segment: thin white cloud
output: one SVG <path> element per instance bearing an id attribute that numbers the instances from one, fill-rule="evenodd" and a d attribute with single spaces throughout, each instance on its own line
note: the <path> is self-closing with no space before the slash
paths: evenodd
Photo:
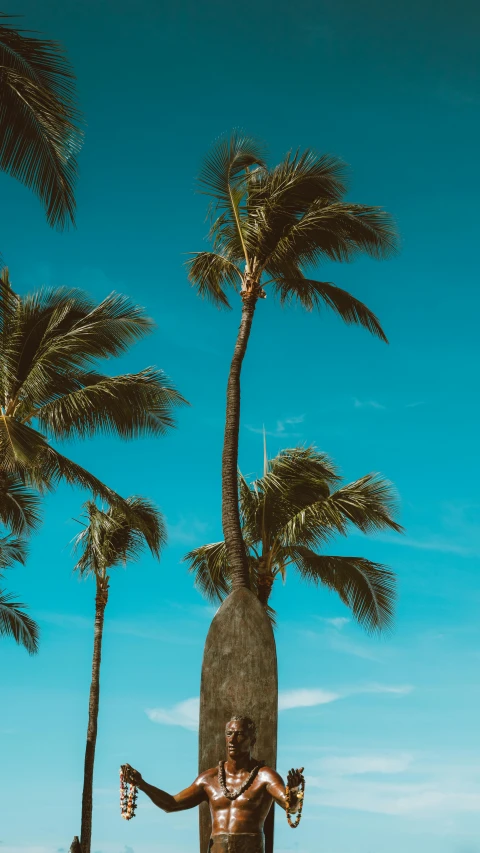
<path id="1" fill-rule="evenodd" d="M 350 623 L 350 619 L 346 617 L 335 617 L 333 618 L 321 618 L 325 623 L 341 631 L 346 625 Z"/>
<path id="2" fill-rule="evenodd" d="M 322 771 L 339 776 L 354 776 L 374 773 L 385 774 L 396 774 L 404 772 L 412 765 L 413 758 L 411 754 L 368 754 L 370 755 L 330 756 L 321 760 L 320 764 Z"/>
<path id="3" fill-rule="evenodd" d="M 368 400 L 362 401 L 357 398 L 353 398 L 353 404 L 355 408 L 372 408 L 378 410 L 385 410 L 386 406 L 374 400 Z"/>
<path id="4" fill-rule="evenodd" d="M 341 698 L 340 694 L 319 689 L 305 689 L 300 689 L 285 691 L 280 691 L 279 696 L 278 705 L 279 711 L 301 707 L 311 707 L 323 704 L 327 704 Z"/>
<path id="5" fill-rule="evenodd" d="M 195 697 L 183 701 L 172 707 L 171 709 L 159 708 L 146 709 L 146 713 L 150 720 L 154 722 L 169 725 L 175 725 L 183 727 L 193 731 L 198 730 L 199 718 L 199 698 Z"/>
<path id="6" fill-rule="evenodd" d="M 278 707 L 280 711 L 304 707 L 314 707 L 336 701 L 340 699 L 361 694 L 378 693 L 405 695 L 411 692 L 413 688 L 409 686 L 387 686 L 374 684 L 360 687 L 347 688 L 339 692 L 330 691 L 319 688 L 301 688 L 283 691 L 279 691 Z M 199 720 L 199 698 L 195 697 L 183 701 L 170 708 L 161 707 L 146 709 L 145 712 L 151 721 L 159 724 L 180 726 L 193 731 L 198 730 Z"/>
<path id="7" fill-rule="evenodd" d="M 385 534 L 378 534 L 377 540 L 385 543 L 419 550 L 434 551 L 445 553 L 451 553 L 463 556 L 478 556 L 480 550 L 465 545 L 461 543 L 449 540 L 443 537 L 434 536 L 424 539 L 418 539 L 406 537 L 396 537 Z"/>

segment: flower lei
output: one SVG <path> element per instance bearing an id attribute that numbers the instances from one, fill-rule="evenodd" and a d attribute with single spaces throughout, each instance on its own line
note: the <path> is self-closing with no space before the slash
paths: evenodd
<path id="1" fill-rule="evenodd" d="M 224 795 L 224 796 L 230 800 L 235 800 L 242 794 L 243 794 L 252 783 L 262 765 L 263 764 L 258 764 L 253 768 L 245 782 L 241 786 L 239 789 L 233 791 L 229 791 L 226 785 L 225 768 L 225 761 L 220 761 L 218 767 L 218 781 Z"/>
<path id="2" fill-rule="evenodd" d="M 292 821 L 290 814 L 290 789 L 288 785 L 285 788 L 285 805 L 287 821 L 291 828 L 297 828 L 300 823 L 301 819 L 304 800 L 305 781 L 302 777 L 301 784 L 301 790 L 297 792 L 297 799 L 298 803 L 297 810 L 297 815 L 295 821 Z"/>
<path id="3" fill-rule="evenodd" d="M 126 781 L 123 770 L 123 766 L 120 769 L 120 803 L 121 817 L 127 820 L 133 819 L 137 805 L 138 790 L 136 786 Z"/>

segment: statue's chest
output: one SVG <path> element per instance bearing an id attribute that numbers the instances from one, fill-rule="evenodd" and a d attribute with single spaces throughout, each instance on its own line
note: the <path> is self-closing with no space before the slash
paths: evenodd
<path id="1" fill-rule="evenodd" d="M 234 799 L 227 798 L 217 780 L 212 787 L 211 794 L 211 802 L 214 807 L 221 809 L 226 808 L 230 806 L 239 810 L 256 808 L 262 802 L 265 791 L 263 786 L 258 779 L 255 779 L 246 790 Z M 245 781 L 245 777 L 227 777 L 226 782 L 226 787 L 229 792 L 235 792 L 240 789 Z"/>

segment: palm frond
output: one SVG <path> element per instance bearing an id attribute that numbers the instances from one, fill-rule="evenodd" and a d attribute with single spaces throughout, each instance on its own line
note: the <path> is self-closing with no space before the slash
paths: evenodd
<path id="1" fill-rule="evenodd" d="M 229 570 L 225 544 L 223 541 L 202 546 L 191 551 L 184 556 L 182 561 L 188 563 L 188 569 L 195 577 L 195 585 L 207 599 L 214 603 L 222 601 L 230 591 Z"/>
<path id="2" fill-rule="evenodd" d="M 307 548 L 297 546 L 288 549 L 288 553 L 303 579 L 318 585 L 322 584 L 338 594 L 342 601 L 351 611 L 356 620 L 369 632 L 388 630 L 392 627 L 394 615 L 394 606 L 396 595 L 396 582 L 394 573 L 386 566 L 358 557 L 337 557 L 317 554 Z"/>
<path id="3" fill-rule="evenodd" d="M 37 530 L 41 522 L 40 502 L 39 495 L 27 486 L 21 478 L 5 471 L 0 471 L 0 522 L 15 534 L 24 534 Z"/>
<path id="4" fill-rule="evenodd" d="M 0 537 L 0 573 L 10 568 L 17 562 L 23 565 L 25 564 L 28 552 L 28 548 L 26 539 L 10 535 Z"/>
<path id="5" fill-rule="evenodd" d="M 112 506 L 107 510 L 100 509 L 93 501 L 87 501 L 84 506 L 85 525 L 74 541 L 74 550 L 82 552 L 74 569 L 82 575 L 94 574 L 100 576 L 114 567 L 138 560 L 146 546 L 154 557 L 158 559 L 167 539 L 166 529 L 162 515 L 152 502 L 140 496 L 134 496 L 127 499 L 124 506 L 118 505 Z"/>
<path id="6" fill-rule="evenodd" d="M 297 300 L 308 310 L 319 308 L 322 304 L 330 308 L 347 324 L 361 325 L 384 342 L 389 343 L 387 338 L 376 315 L 363 303 L 354 297 L 348 292 L 330 283 L 316 281 L 298 276 L 290 279 L 278 278 L 273 285 L 282 305 Z"/>
<path id="7" fill-rule="evenodd" d="M 230 208 L 232 203 L 232 192 L 237 192 L 241 182 L 245 180 L 245 170 L 253 167 L 262 169 L 266 168 L 264 146 L 257 140 L 238 131 L 234 131 L 230 136 L 225 136 L 218 139 L 205 159 L 199 175 L 198 181 L 201 192 L 213 197 L 219 206 Z"/>
<path id="8" fill-rule="evenodd" d="M 8 473 L 20 473 L 25 470 L 35 467 L 40 455 L 44 453 L 48 447 L 45 436 L 36 430 L 12 417 L 0 413 L 0 467 Z"/>
<path id="9" fill-rule="evenodd" d="M 187 260 L 188 278 L 201 297 L 208 299 L 219 308 L 231 308 L 231 307 L 224 289 L 229 286 L 238 290 L 238 279 L 241 283 L 241 273 L 233 262 L 219 254 L 211 252 L 192 253 L 192 257 Z"/>
<path id="10" fill-rule="evenodd" d="M 2 79 L 0 89 L 0 168 L 15 177 L 37 194 L 45 207 L 48 224 L 62 228 L 74 220 L 75 204 L 74 189 L 77 172 L 77 156 L 83 140 L 80 115 L 76 102 L 73 72 L 59 43 L 29 35 L 2 22 L 0 26 L 0 64 L 2 68 Z M 1 20 L 8 20 L 10 16 L 0 13 Z"/>
<path id="11" fill-rule="evenodd" d="M 38 652 L 39 634 L 39 628 L 36 622 L 24 612 L 25 606 L 22 602 L 15 601 L 13 595 L 0 590 L 0 635 L 13 637 L 19 645 L 23 645 L 30 655 Z"/>
<path id="12" fill-rule="evenodd" d="M 84 386 L 61 396 L 37 410 L 36 415 L 41 427 L 49 434 L 62 439 L 77 436 L 82 438 L 91 437 L 98 433 L 115 434 L 127 440 L 142 435 L 162 435 L 175 424 L 173 407 L 186 404 L 186 400 L 179 394 L 163 371 L 153 368 L 146 368 L 138 373 L 112 377 L 90 374 L 78 377 L 79 385 L 83 380 Z"/>
<path id="13" fill-rule="evenodd" d="M 52 393 L 53 375 L 87 368 L 98 359 L 120 356 L 134 343 L 152 331 L 154 324 L 142 308 L 123 295 L 113 293 L 96 306 L 82 291 L 58 288 L 53 290 L 35 292 L 22 299 L 22 311 L 17 323 L 21 350 L 18 361 L 16 394 L 33 405 L 47 402 Z"/>
<path id="14" fill-rule="evenodd" d="M 394 520 L 398 510 L 398 499 L 393 485 L 378 474 L 369 474 L 340 488 L 334 492 L 316 508 L 320 518 L 324 516 L 324 523 L 329 523 L 329 519 L 342 518 L 336 528 L 341 532 L 345 532 L 345 523 L 350 522 L 363 532 L 368 533 L 380 530 L 391 529 L 399 533 L 403 532 L 403 527 Z"/>

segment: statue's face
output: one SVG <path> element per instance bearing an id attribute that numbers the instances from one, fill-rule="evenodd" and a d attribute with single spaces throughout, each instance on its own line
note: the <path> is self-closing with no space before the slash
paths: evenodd
<path id="1" fill-rule="evenodd" d="M 248 732 L 248 728 L 244 722 L 240 720 L 233 720 L 228 723 L 226 727 L 226 745 L 228 758 L 236 758 L 246 754 L 250 755 L 252 747 L 252 739 Z"/>

